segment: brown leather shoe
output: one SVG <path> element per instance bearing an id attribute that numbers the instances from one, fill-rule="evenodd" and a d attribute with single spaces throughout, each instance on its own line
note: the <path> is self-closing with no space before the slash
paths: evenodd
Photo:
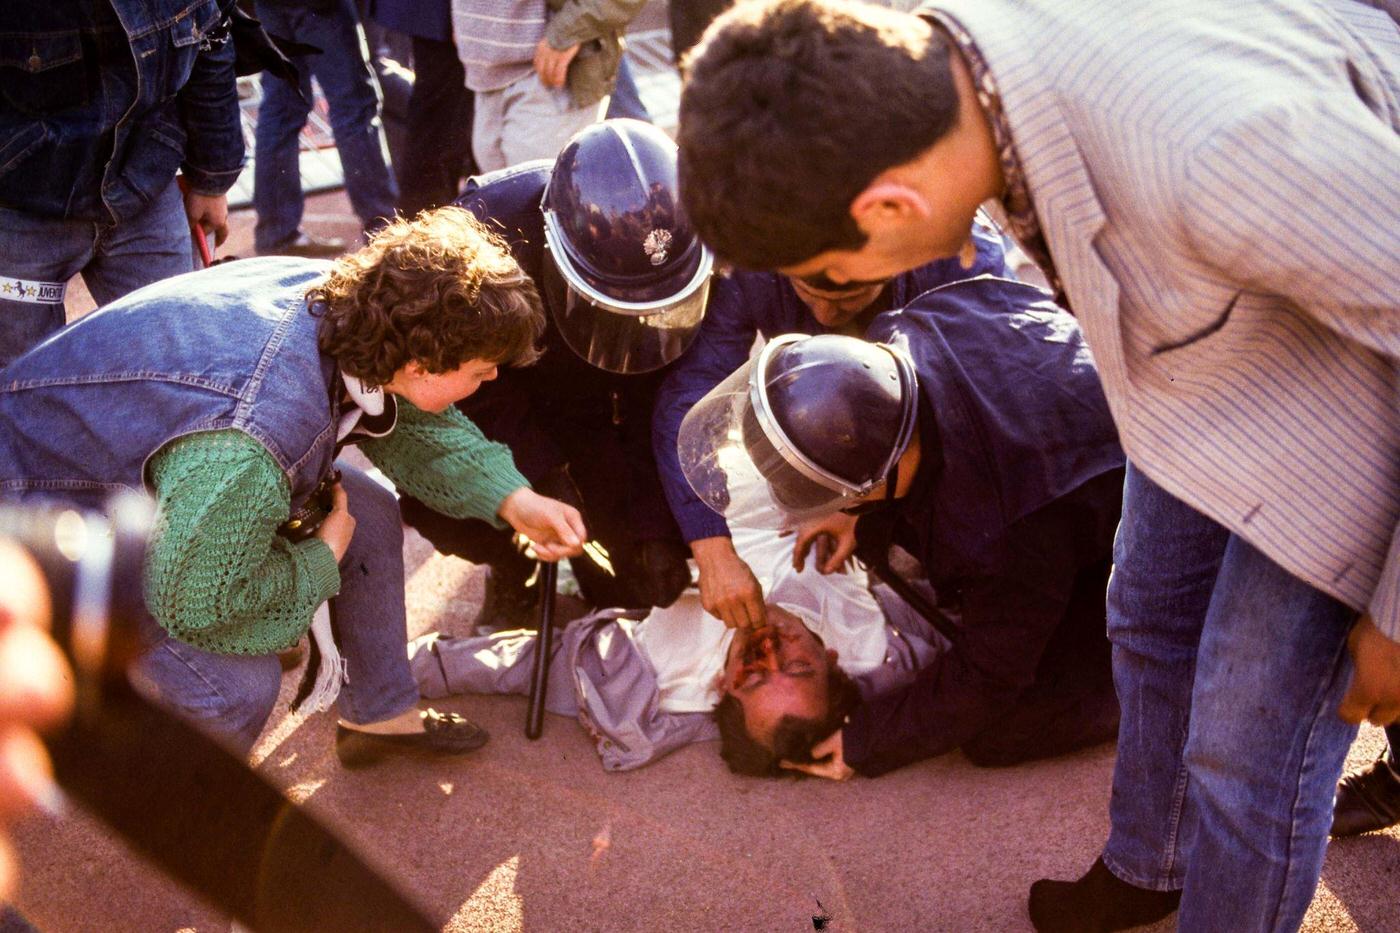
<path id="1" fill-rule="evenodd" d="M 1338 785 L 1331 836 L 1349 836 L 1381 830 L 1400 823 L 1400 779 L 1384 755 L 1364 770 L 1344 777 Z"/>

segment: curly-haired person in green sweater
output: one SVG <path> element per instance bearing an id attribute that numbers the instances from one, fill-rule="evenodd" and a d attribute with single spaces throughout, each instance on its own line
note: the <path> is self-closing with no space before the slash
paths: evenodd
<path id="1" fill-rule="evenodd" d="M 402 528 L 395 495 L 335 456 L 354 443 L 395 485 L 447 514 L 512 526 L 548 561 L 578 553 L 587 533 L 576 509 L 532 492 L 506 447 L 490 442 L 453 405 L 505 366 L 531 363 L 544 322 L 537 294 L 504 245 L 461 209 L 448 208 L 388 226 L 362 249 L 335 262 L 279 258 L 251 259 L 165 280 L 90 314 L 0 371 L 0 491 L 94 506 L 115 487 L 147 488 L 156 494 L 159 517 L 146 563 L 147 646 L 132 675 L 138 686 L 244 754 L 250 750 L 274 707 L 282 675 L 276 653 L 298 643 L 321 603 L 336 596 L 335 640 L 346 667 L 335 747 L 343 764 L 356 767 L 396 753 L 460 754 L 484 744 L 486 733 L 462 717 L 419 709 L 417 687 L 407 665 Z M 285 527 L 334 469 L 341 471 L 331 510 L 312 537 L 296 542 Z"/>

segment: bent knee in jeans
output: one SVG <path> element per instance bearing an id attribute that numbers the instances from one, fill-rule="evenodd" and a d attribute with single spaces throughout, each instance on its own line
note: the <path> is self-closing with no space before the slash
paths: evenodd
<path id="1" fill-rule="evenodd" d="M 273 710 L 279 695 L 282 671 L 276 655 L 243 656 L 218 654 L 201 650 L 167 636 L 138 660 L 131 675 L 133 686 L 150 700 L 171 710 L 240 755 L 247 755 Z"/>

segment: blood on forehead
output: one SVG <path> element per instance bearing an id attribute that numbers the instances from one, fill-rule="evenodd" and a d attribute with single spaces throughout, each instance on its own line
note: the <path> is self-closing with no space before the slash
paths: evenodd
<path id="1" fill-rule="evenodd" d="M 769 625 L 756 630 L 750 636 L 744 645 L 741 657 L 740 680 L 760 671 L 772 671 L 777 669 L 777 654 L 781 639 L 781 634 L 775 626 Z"/>

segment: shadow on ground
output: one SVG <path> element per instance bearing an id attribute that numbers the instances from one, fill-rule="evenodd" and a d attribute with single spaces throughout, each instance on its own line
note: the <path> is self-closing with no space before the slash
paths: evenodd
<path id="1" fill-rule="evenodd" d="M 638 772 L 604 773 L 585 734 L 572 720 L 550 716 L 541 741 L 525 741 L 523 697 L 465 697 L 442 704 L 487 726 L 493 741 L 469 757 L 448 762 L 394 761 L 354 774 L 340 769 L 332 753 L 333 719 L 323 714 L 301 721 L 285 712 L 298 671 L 285 678 L 283 702 L 256 751 L 264 774 L 330 822 L 430 908 L 448 930 L 810 930 L 813 916 L 830 916 L 829 930 L 1028 931 L 1023 904 L 1029 882 L 1043 876 L 1074 877 L 1094 859 L 1105 832 L 1112 749 L 1107 747 L 1048 763 L 994 771 L 974 769 L 957 753 L 874 779 L 848 783 L 740 778 L 726 772 L 712 744 L 692 746 Z M 20 827 L 19 842 L 26 869 L 20 904 L 44 931 L 225 931 L 229 923 L 153 872 L 82 813 L 58 821 L 35 817 Z M 1334 844 L 1305 930 L 1381 932 L 1400 928 L 1394 896 L 1400 876 L 1400 831 Z M 421 538 L 408 534 L 410 631 L 467 629 L 480 604 L 480 571 L 463 561 L 434 554 Z M 1368 728 L 1352 754 L 1358 765 L 1378 752 L 1382 733 Z"/>

